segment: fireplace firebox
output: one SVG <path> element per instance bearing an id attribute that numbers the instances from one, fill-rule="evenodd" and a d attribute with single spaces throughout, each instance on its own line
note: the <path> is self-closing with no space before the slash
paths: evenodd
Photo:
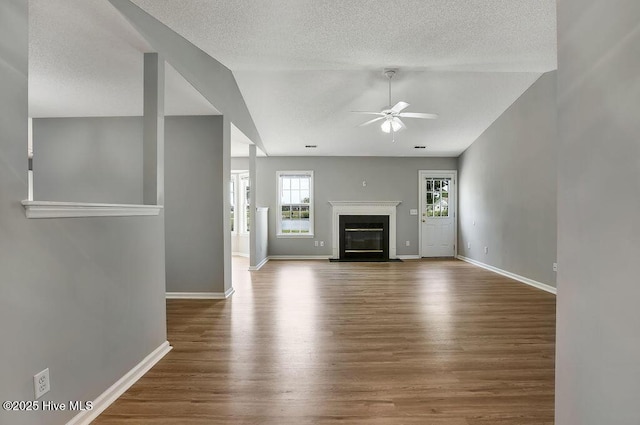
<path id="1" fill-rule="evenodd" d="M 389 261 L 389 215 L 339 215 L 339 232 L 340 260 L 367 261 Z"/>

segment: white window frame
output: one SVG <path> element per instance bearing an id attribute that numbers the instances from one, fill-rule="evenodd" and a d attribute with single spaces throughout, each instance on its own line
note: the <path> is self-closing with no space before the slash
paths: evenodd
<path id="1" fill-rule="evenodd" d="M 248 186 L 251 191 L 249 173 L 239 173 L 238 176 L 238 181 L 239 183 L 237 193 L 238 191 L 238 209 L 241 210 L 240 215 L 241 219 L 235 223 L 240 225 L 238 232 L 245 235 L 250 233 L 247 227 L 247 208 L 246 189 Z M 247 185 L 243 185 L 243 180 L 246 180 Z"/>
<path id="2" fill-rule="evenodd" d="M 314 196 L 314 174 L 313 170 L 290 170 L 286 171 L 276 171 L 277 186 L 276 201 L 277 199 L 276 220 L 276 236 L 279 238 L 314 238 L 314 220 L 315 222 L 314 205 L 315 201 Z M 310 203 L 309 201 L 309 233 L 300 234 L 282 233 L 281 213 L 282 207 L 281 198 L 282 200 L 282 176 L 290 175 L 294 175 L 296 174 L 309 175 L 310 179 L 309 192 Z"/>
<path id="3" fill-rule="evenodd" d="M 238 226 L 238 218 L 237 195 L 237 191 L 238 185 L 237 178 L 237 174 L 231 174 L 231 178 L 229 182 L 230 188 L 230 204 L 229 207 L 233 206 L 233 212 L 234 210 L 233 219 L 233 228 L 231 231 L 232 234 L 237 234 Z M 233 190 L 231 190 L 231 187 L 233 187 Z"/>

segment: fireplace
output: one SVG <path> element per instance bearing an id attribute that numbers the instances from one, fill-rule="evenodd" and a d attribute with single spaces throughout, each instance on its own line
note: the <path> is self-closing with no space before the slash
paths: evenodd
<path id="1" fill-rule="evenodd" d="M 340 253 L 340 260 L 358 260 L 385 261 L 389 260 L 389 215 L 339 215 Z"/>
<path id="2" fill-rule="evenodd" d="M 397 259 L 396 250 L 396 208 L 402 201 L 328 201 L 332 207 L 332 260 L 337 261 L 354 261 L 352 260 L 343 260 L 343 255 L 347 253 L 341 253 L 341 240 L 343 237 L 340 224 L 340 218 L 343 216 L 357 216 L 364 217 L 365 221 L 370 218 L 366 216 L 383 216 L 387 217 L 386 231 L 383 236 L 385 240 L 383 248 L 387 252 L 382 254 L 392 261 Z M 355 241 L 357 232 L 353 232 L 352 240 Z"/>

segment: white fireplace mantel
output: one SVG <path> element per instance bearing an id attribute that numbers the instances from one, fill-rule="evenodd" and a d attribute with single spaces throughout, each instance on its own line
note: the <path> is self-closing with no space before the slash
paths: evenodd
<path id="1" fill-rule="evenodd" d="M 389 258 L 397 258 L 396 253 L 396 208 L 402 201 L 328 201 L 332 207 L 332 220 L 333 228 L 332 251 L 332 257 L 335 259 L 339 258 L 339 215 L 385 215 L 389 216 Z"/>

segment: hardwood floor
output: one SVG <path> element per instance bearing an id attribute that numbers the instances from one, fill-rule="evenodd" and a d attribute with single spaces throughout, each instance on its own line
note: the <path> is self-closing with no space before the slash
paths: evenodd
<path id="1" fill-rule="evenodd" d="M 234 257 L 234 285 L 237 291 L 229 301 L 168 300 L 168 338 L 174 349 L 93 423 L 100 424 L 336 424 L 531 425 L 554 424 L 555 296 L 457 260 L 409 261 L 402 263 L 334 263 L 315 261 L 270 261 L 259 272 L 246 273 L 247 260 Z"/>

